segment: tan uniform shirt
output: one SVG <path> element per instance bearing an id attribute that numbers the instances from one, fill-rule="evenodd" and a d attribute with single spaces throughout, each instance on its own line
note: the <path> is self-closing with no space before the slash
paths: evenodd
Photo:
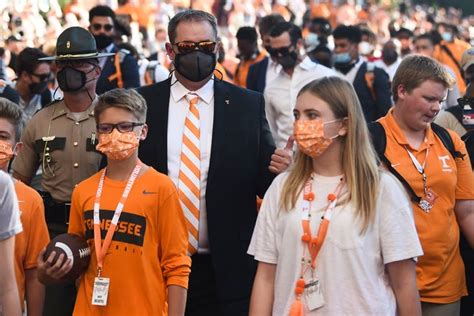
<path id="1" fill-rule="evenodd" d="M 70 201 L 73 188 L 80 182 L 94 174 L 98 171 L 102 157 L 95 149 L 97 141 L 93 107 L 91 106 L 76 119 L 73 113 L 68 109 L 62 100 L 45 108 L 32 117 L 28 123 L 22 135 L 23 148 L 13 162 L 13 171 L 31 180 L 40 165 L 42 169 L 42 179 L 41 183 L 44 190 L 50 193 L 54 200 L 58 202 L 66 202 Z"/>

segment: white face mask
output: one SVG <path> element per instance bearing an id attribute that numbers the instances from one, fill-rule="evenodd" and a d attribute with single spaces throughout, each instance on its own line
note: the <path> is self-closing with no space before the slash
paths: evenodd
<path id="1" fill-rule="evenodd" d="M 373 52 L 374 48 L 374 46 L 368 42 L 364 41 L 359 43 L 359 53 L 364 56 L 369 55 Z"/>

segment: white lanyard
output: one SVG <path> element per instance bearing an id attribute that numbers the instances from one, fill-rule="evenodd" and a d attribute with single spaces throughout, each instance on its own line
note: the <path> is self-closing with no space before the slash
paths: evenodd
<path id="1" fill-rule="evenodd" d="M 427 177 L 425 173 L 425 170 L 428 156 L 429 152 L 429 148 L 427 148 L 423 165 L 421 165 L 414 155 L 407 149 L 409 148 L 405 148 L 411 159 L 413 164 L 417 170 L 422 176 L 423 180 L 423 186 L 425 194 L 426 194 L 428 188 L 427 187 Z"/>

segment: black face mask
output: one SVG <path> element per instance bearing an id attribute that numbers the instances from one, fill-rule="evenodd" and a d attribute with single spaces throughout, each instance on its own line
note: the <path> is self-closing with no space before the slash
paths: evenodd
<path id="1" fill-rule="evenodd" d="M 298 59 L 298 55 L 296 51 L 293 51 L 287 54 L 288 55 L 278 56 L 277 59 L 278 63 L 281 65 L 284 70 L 293 69 L 297 63 Z"/>
<path id="2" fill-rule="evenodd" d="M 57 78 L 58 84 L 60 88 L 63 92 L 73 92 L 81 90 L 85 86 L 87 82 L 86 75 L 94 70 L 94 68 L 90 71 L 86 73 L 71 67 L 66 67 L 57 73 Z"/>
<path id="3" fill-rule="evenodd" d="M 382 52 L 382 58 L 385 64 L 390 65 L 394 64 L 398 58 L 398 53 L 394 50 L 387 50 Z"/>
<path id="4" fill-rule="evenodd" d="M 348 63 L 334 63 L 334 68 L 344 74 L 346 74 L 354 67 L 357 62 L 358 61 L 351 61 Z"/>
<path id="5" fill-rule="evenodd" d="M 96 45 L 99 50 L 105 49 L 108 46 L 113 42 L 113 38 L 111 36 L 103 35 L 105 34 L 100 34 L 98 35 L 94 35 L 94 37 L 96 41 Z"/>
<path id="6" fill-rule="evenodd" d="M 35 82 L 29 85 L 29 89 L 31 94 L 35 95 L 36 94 L 41 94 L 46 90 L 48 86 L 48 82 L 46 81 L 45 81 L 37 83 Z"/>
<path id="7" fill-rule="evenodd" d="M 212 74 L 216 66 L 216 54 L 203 52 L 203 51 L 198 50 L 188 53 L 180 54 L 176 54 L 174 62 L 175 67 L 177 72 L 187 79 L 194 82 L 198 82 L 203 80 Z"/>

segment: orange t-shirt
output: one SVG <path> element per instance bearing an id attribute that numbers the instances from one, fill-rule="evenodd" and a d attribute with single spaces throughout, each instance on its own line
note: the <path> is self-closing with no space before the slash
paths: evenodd
<path id="1" fill-rule="evenodd" d="M 454 71 L 456 75 L 456 82 L 458 86 L 460 94 L 464 95 L 466 87 L 464 80 L 458 66 L 449 55 L 445 50 L 441 49 L 440 45 L 436 45 L 434 50 L 433 57 L 441 63 L 446 65 Z M 455 39 L 453 43 L 442 42 L 451 52 L 454 58 L 460 63 L 463 53 L 470 48 L 469 44 L 461 40 Z"/>
<path id="2" fill-rule="evenodd" d="M 387 140 L 385 154 L 395 170 L 400 173 L 419 197 L 423 197 L 424 193 L 422 177 L 414 165 L 407 151 L 408 148 L 422 165 L 425 160 L 426 153 L 429 148 L 425 169 L 428 187 L 438 195 L 430 212 L 424 212 L 417 203 L 412 203 L 416 227 L 424 253 L 423 257 L 419 257 L 416 269 L 417 275 L 417 286 L 420 292 L 421 301 L 425 302 L 446 304 L 455 302 L 467 294 L 464 271 L 464 265 L 459 252 L 459 229 L 454 211 L 455 200 L 463 200 L 474 199 L 474 177 L 464 143 L 457 134 L 449 130 L 455 149 L 465 155 L 464 159 L 454 159 L 438 137 L 434 133 L 431 128 L 427 129 L 425 142 L 417 149 L 411 147 L 395 119 L 392 110 L 385 117 L 378 120 L 384 127 Z"/>
<path id="3" fill-rule="evenodd" d="M 49 235 L 45 219 L 43 201 L 39 194 L 34 189 L 19 181 L 15 181 L 15 189 L 19 203 L 19 207 L 21 214 L 20 218 L 23 226 L 23 232 L 16 235 L 15 242 L 15 271 L 20 297 L 20 302 L 24 302 L 26 281 L 25 274 L 25 270 L 37 268 L 37 259 L 41 251 L 49 242 Z"/>
<path id="4" fill-rule="evenodd" d="M 248 73 L 250 66 L 260 61 L 266 56 L 266 52 L 260 52 L 258 56 L 256 56 L 256 58 L 249 60 L 242 61 L 239 63 L 235 72 L 234 81 L 235 84 L 241 87 L 246 88 L 246 82 Z"/>
<path id="5" fill-rule="evenodd" d="M 186 224 L 175 187 L 169 178 L 150 167 L 150 168 L 137 178 L 126 201 L 111 243 L 104 260 L 102 276 L 110 279 L 107 307 L 91 305 L 94 278 L 97 276 L 97 264 L 93 233 L 93 207 L 100 177 L 102 171 L 80 183 L 73 192 L 69 228 L 69 233 L 77 234 L 85 238 L 91 248 L 91 262 L 80 283 L 73 315 L 167 315 L 167 285 L 177 285 L 187 289 L 191 260 L 187 255 L 188 235 Z M 101 231 L 103 239 L 128 180 L 115 181 L 105 177 L 100 206 Z"/>

